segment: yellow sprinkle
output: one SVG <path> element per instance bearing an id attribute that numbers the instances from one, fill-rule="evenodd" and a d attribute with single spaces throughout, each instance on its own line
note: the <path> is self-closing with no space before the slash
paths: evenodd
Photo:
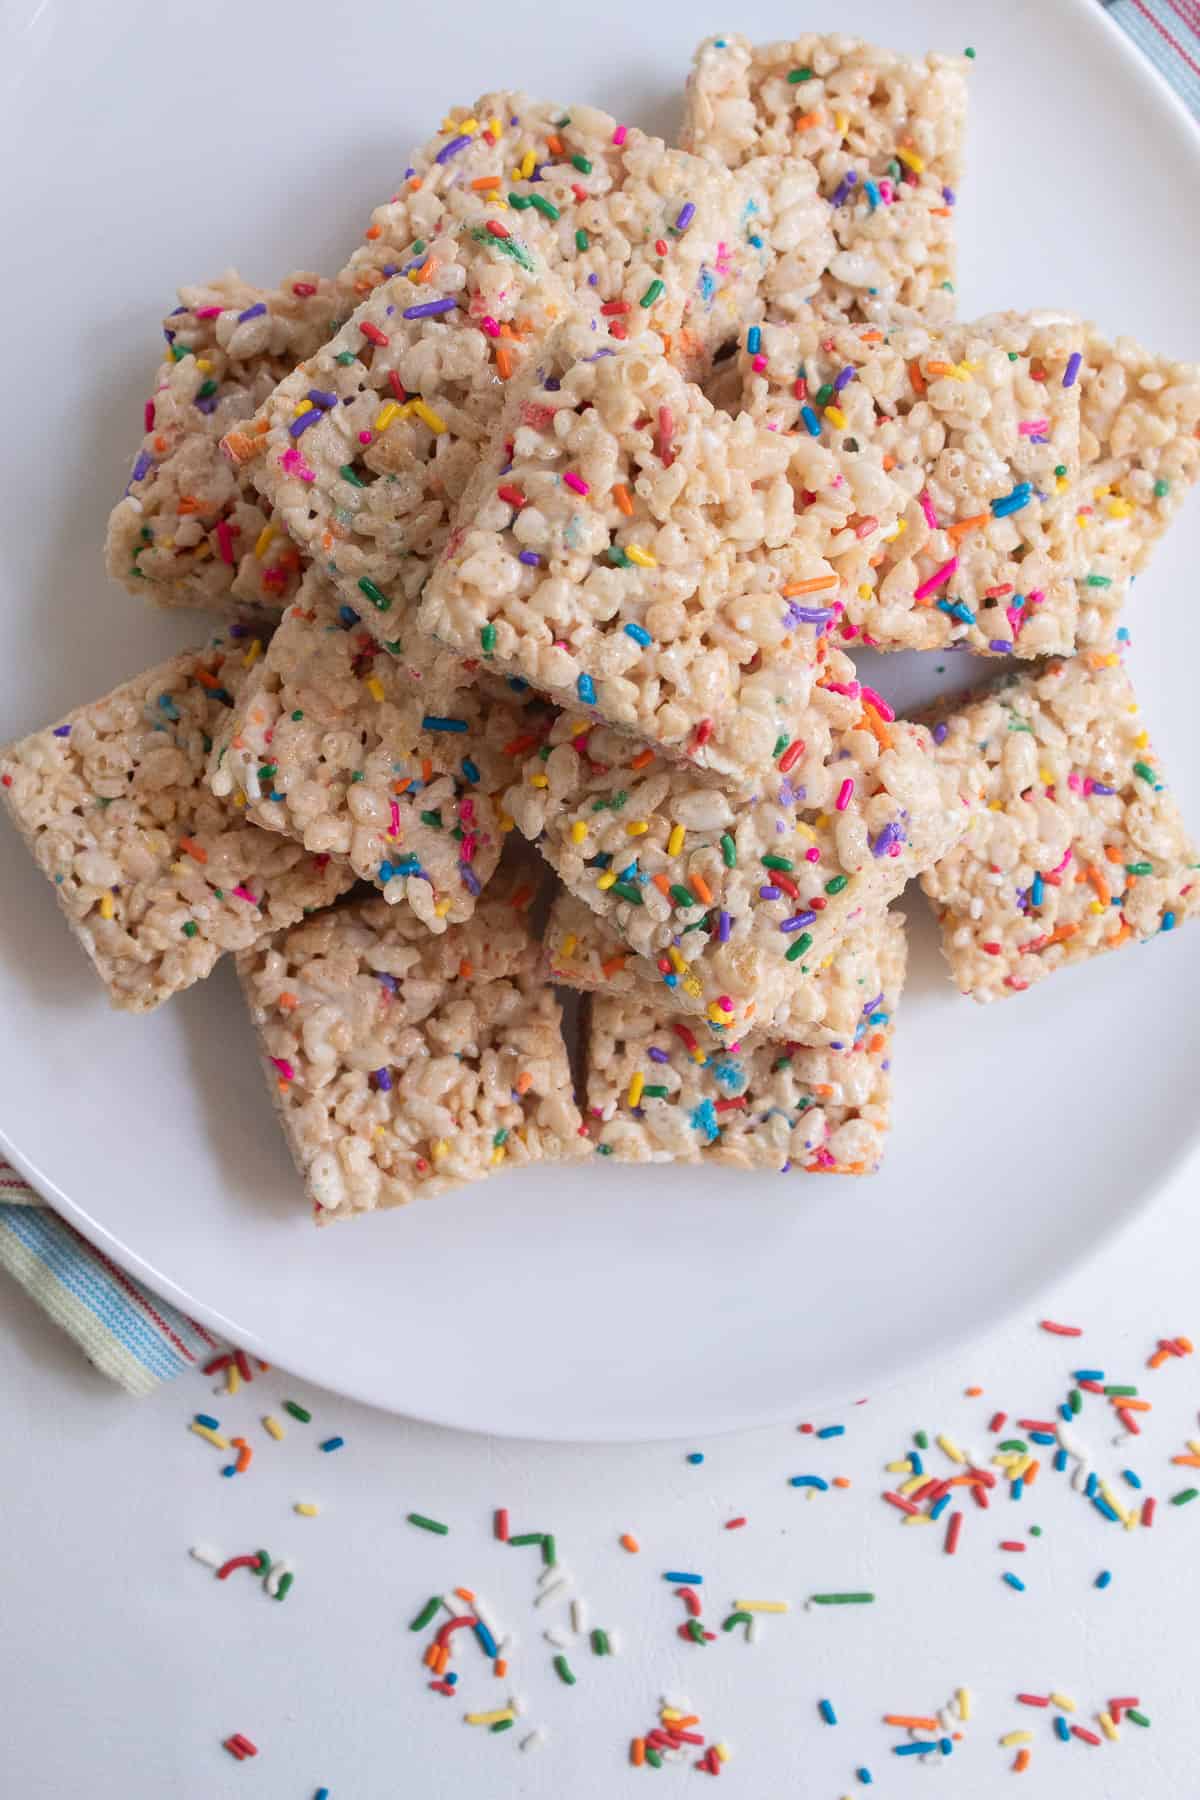
<path id="1" fill-rule="evenodd" d="M 249 646 L 243 659 L 243 666 L 249 670 L 262 654 L 263 646 L 261 639 L 255 638 Z"/>
<path id="2" fill-rule="evenodd" d="M 1111 1741 L 1119 1741 L 1119 1733 L 1109 1712 L 1101 1712 L 1098 1717 L 1102 1732 Z"/>
<path id="3" fill-rule="evenodd" d="M 247 797 L 244 791 L 239 789 L 234 794 L 233 799 L 235 806 L 239 808 L 244 808 L 247 804 Z"/>
<path id="4" fill-rule="evenodd" d="M 870 585 L 865 583 L 858 586 L 857 593 L 859 598 L 865 600 L 870 599 L 873 591 Z"/>
<path id="5" fill-rule="evenodd" d="M 1015 1730 L 1001 1737 L 999 1741 L 1000 1746 L 1006 1748 L 1027 1744 L 1033 1742 L 1033 1732 L 1026 1730 Z"/>
<path id="6" fill-rule="evenodd" d="M 376 433 L 385 432 L 394 421 L 399 417 L 402 410 L 400 404 L 395 401 L 390 401 L 381 407 L 375 418 L 373 428 Z"/>
<path id="7" fill-rule="evenodd" d="M 844 429 L 847 423 L 846 415 L 842 409 L 832 404 L 828 404 L 824 409 L 824 415 L 837 429 Z"/>
<path id="8" fill-rule="evenodd" d="M 848 127 L 848 115 L 843 111 L 839 111 L 835 113 L 835 128 L 839 135 L 844 135 Z"/>
<path id="9" fill-rule="evenodd" d="M 885 1464 L 886 1471 L 890 1473 L 903 1473 L 911 1471 L 911 1462 L 909 1458 L 897 1461 L 892 1461 Z"/>
<path id="10" fill-rule="evenodd" d="M 1132 506 L 1127 500 L 1117 499 L 1110 502 L 1107 509 L 1109 517 L 1115 519 L 1125 518 L 1131 516 L 1134 510 Z"/>
<path id="11" fill-rule="evenodd" d="M 1134 738 L 1135 747 L 1139 748 L 1145 748 L 1149 742 L 1148 732 L 1142 731 Z"/>
<path id="12" fill-rule="evenodd" d="M 441 435 L 448 429 L 445 423 L 422 399 L 415 399 L 410 403 L 413 413 L 436 435 Z"/>
<path id="13" fill-rule="evenodd" d="M 725 1742 L 721 1741 L 714 1746 L 715 1752 L 719 1760 L 724 1763 L 728 1761 L 731 1754 L 729 1748 Z"/>
<path id="14" fill-rule="evenodd" d="M 277 1441 L 281 1441 L 285 1436 L 285 1430 L 278 1420 L 269 1414 L 262 1417 L 263 1426 L 271 1437 Z"/>
<path id="15" fill-rule="evenodd" d="M 671 1708 L 664 1705 L 660 1709 L 660 1719 L 664 1722 L 676 1722 L 688 1716 L 686 1712 L 676 1708 Z"/>
<path id="16" fill-rule="evenodd" d="M 501 120 L 497 117 L 493 117 L 488 122 L 488 131 L 495 137 L 500 137 L 502 130 Z"/>
<path id="17" fill-rule="evenodd" d="M 505 1160 L 506 1152 L 506 1147 L 503 1145 L 498 1145 L 494 1147 L 491 1159 L 492 1166 L 497 1166 Z"/>
<path id="18" fill-rule="evenodd" d="M 444 917 L 448 913 L 451 901 L 447 898 L 436 903 L 434 910 L 437 917 Z"/>
<path id="19" fill-rule="evenodd" d="M 1069 1713 L 1074 1713 L 1076 1709 L 1076 1704 L 1071 1698 L 1058 1691 L 1051 1691 L 1048 1697 L 1053 1704 L 1063 1711 Z"/>
<path id="20" fill-rule="evenodd" d="M 438 1138 L 431 1145 L 431 1154 L 435 1160 L 439 1160 L 449 1153 L 450 1146 L 447 1140 Z"/>
<path id="21" fill-rule="evenodd" d="M 568 933 L 563 939 L 560 948 L 560 956 L 564 958 L 569 958 L 573 953 L 577 943 L 577 936 L 573 933 Z"/>
<path id="22" fill-rule="evenodd" d="M 1064 476 L 1056 478 L 1056 491 L 1062 493 L 1068 490 L 1070 482 L 1068 477 Z"/>
<path id="23" fill-rule="evenodd" d="M 929 1477 L 926 1473 L 909 1477 L 904 1483 L 899 1486 L 898 1491 L 902 1497 L 907 1497 L 908 1493 L 915 1491 L 919 1488 L 928 1484 Z"/>
<path id="24" fill-rule="evenodd" d="M 297 404 L 294 409 L 294 417 L 299 417 L 313 410 L 314 403 L 310 400 L 306 398 Z"/>
<path id="25" fill-rule="evenodd" d="M 643 835 L 648 831 L 648 822 L 644 820 L 635 820 L 627 823 L 626 830 L 628 835 L 635 837 Z"/>
<path id="26" fill-rule="evenodd" d="M 228 1440 L 217 1432 L 196 1422 L 192 1422 L 190 1428 L 194 1434 L 201 1436 L 220 1450 L 225 1451 L 230 1450 L 230 1444 Z"/>
<path id="27" fill-rule="evenodd" d="M 294 1503 L 294 1510 L 298 1515 L 306 1517 L 314 1517 L 319 1515 L 319 1507 L 313 1503 Z"/>
<path id="28" fill-rule="evenodd" d="M 114 916 L 115 909 L 112 895 L 107 893 L 100 898 L 99 909 L 101 917 L 106 920 L 111 920 Z"/>
<path id="29" fill-rule="evenodd" d="M 198 370 L 205 373 L 211 372 L 213 365 L 209 358 L 195 358 L 195 365 Z"/>
<path id="30" fill-rule="evenodd" d="M 277 534 L 277 527 L 272 523 L 268 523 L 261 530 L 256 540 L 254 552 L 256 558 L 260 560 L 264 557 L 267 550 Z"/>
<path id="31" fill-rule="evenodd" d="M 368 691 L 377 703 L 382 703 L 385 698 L 384 688 L 378 677 L 372 676 L 366 680 L 365 685 Z"/>
<path id="32" fill-rule="evenodd" d="M 905 1515 L 900 1522 L 904 1525 L 926 1525 L 936 1523 L 928 1514 L 915 1514 L 913 1515 Z"/>
<path id="33" fill-rule="evenodd" d="M 628 1104 L 631 1109 L 637 1108 L 640 1103 L 645 1085 L 645 1077 L 641 1071 L 636 1071 L 631 1078 L 628 1091 Z"/>
<path id="34" fill-rule="evenodd" d="M 1097 899 L 1089 904 L 1089 911 L 1094 914 L 1101 914 L 1107 910 Z"/>
<path id="35" fill-rule="evenodd" d="M 240 1391 L 242 1380 L 240 1373 L 235 1364 L 230 1364 L 226 1371 L 226 1392 L 232 1395 Z"/>
<path id="36" fill-rule="evenodd" d="M 936 1437 L 936 1444 L 950 1460 L 957 1464 L 965 1464 L 967 1459 L 956 1443 L 945 1434 L 941 1434 Z"/>
<path id="37" fill-rule="evenodd" d="M 678 856 L 682 850 L 685 840 L 685 829 L 679 822 L 672 825 L 667 844 L 667 852 L 669 856 L 674 857 Z"/>
<path id="38" fill-rule="evenodd" d="M 897 158 L 915 173 L 920 174 L 925 170 L 925 161 L 917 152 L 902 147 L 896 150 Z"/>
<path id="39" fill-rule="evenodd" d="M 456 129 L 460 135 L 474 135 L 480 130 L 479 121 L 472 116 L 466 120 L 459 123 Z"/>
<path id="40" fill-rule="evenodd" d="M 486 204 L 495 206 L 504 210 L 509 210 L 507 198 L 497 193 L 489 193 L 486 198 Z"/>
<path id="41" fill-rule="evenodd" d="M 735 1610 L 770 1613 L 787 1613 L 790 1609 L 790 1603 L 783 1601 L 767 1601 L 744 1599 L 736 1599 L 733 1604 Z"/>
<path id="42" fill-rule="evenodd" d="M 889 542 L 897 538 L 907 530 L 907 520 L 900 519 L 892 532 L 885 534 L 884 541 Z"/>
<path id="43" fill-rule="evenodd" d="M 536 165 L 536 159 L 535 152 L 531 149 L 526 152 L 520 166 L 518 179 L 527 179 L 531 176 Z"/>
<path id="44" fill-rule="evenodd" d="M 570 834 L 572 841 L 577 844 L 583 842 L 587 834 L 587 824 L 582 820 L 577 820 L 572 823 Z"/>
<path id="45" fill-rule="evenodd" d="M 598 877 L 597 884 L 598 888 L 604 891 L 613 886 L 617 879 L 617 873 L 610 869 L 605 871 Z"/>
<path id="46" fill-rule="evenodd" d="M 504 833 L 509 833 L 515 828 L 515 822 L 511 815 L 503 812 L 498 819 L 499 829 Z"/>
<path id="47" fill-rule="evenodd" d="M 530 776 L 530 785 L 536 788 L 547 788 L 549 784 L 548 780 L 548 776 L 541 772 L 536 772 Z"/>
<path id="48" fill-rule="evenodd" d="M 638 567 L 648 569 L 657 567 L 657 561 L 654 556 L 635 545 L 625 546 L 625 553 L 629 561 Z"/>
<path id="49" fill-rule="evenodd" d="M 686 994 L 691 998 L 698 1000 L 702 994 L 701 984 L 694 974 L 688 970 L 681 975 L 680 984 Z"/>
<path id="50" fill-rule="evenodd" d="M 668 956 L 676 972 L 682 974 L 687 970 L 688 966 L 685 960 L 676 946 L 672 945 L 668 947 Z"/>
<path id="51" fill-rule="evenodd" d="M 469 1713 L 464 1716 L 466 1722 L 473 1725 L 484 1725 L 489 1726 L 500 1721 L 514 1719 L 516 1715 L 510 1708 L 503 1708 L 485 1712 Z"/>
<path id="52" fill-rule="evenodd" d="M 957 1696 L 960 1719 L 965 1722 L 971 1718 L 971 1695 L 970 1690 L 961 1686 L 957 1692 Z"/>

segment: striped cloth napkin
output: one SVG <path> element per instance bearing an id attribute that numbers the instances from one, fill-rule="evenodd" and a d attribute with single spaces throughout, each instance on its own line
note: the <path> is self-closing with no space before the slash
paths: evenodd
<path id="1" fill-rule="evenodd" d="M 92 1363 L 131 1394 L 142 1395 L 206 1357 L 217 1346 L 209 1333 L 128 1275 L 51 1211 L 13 1169 L 0 1161 L 0 1263 L 78 1344 Z M 1109 15 L 1123 29 L 1195 114 L 1200 115 L 1200 0 L 1099 0 Z"/>

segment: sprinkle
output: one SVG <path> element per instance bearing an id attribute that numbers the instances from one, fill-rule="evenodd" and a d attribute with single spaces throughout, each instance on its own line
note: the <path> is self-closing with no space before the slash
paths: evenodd
<path id="1" fill-rule="evenodd" d="M 277 1441 L 281 1441 L 285 1435 L 284 1429 L 272 1415 L 265 1415 L 261 1421 L 270 1436 Z"/>
<path id="2" fill-rule="evenodd" d="M 847 777 L 841 784 L 835 803 L 835 809 L 840 812 L 846 811 L 855 788 L 854 778 Z"/>
<path id="3" fill-rule="evenodd" d="M 678 1571 L 665 1571 L 662 1578 L 675 1585 L 699 1586 L 703 1584 L 703 1576 L 697 1573 Z"/>
<path id="4" fill-rule="evenodd" d="M 1048 1319 L 1044 1319 L 1038 1322 L 1041 1329 L 1055 1335 L 1070 1337 L 1077 1337 L 1082 1336 L 1082 1328 L 1065 1325 Z"/>
<path id="5" fill-rule="evenodd" d="M 553 1666 L 561 1681 L 567 1685 L 575 1685 L 577 1679 L 570 1667 L 564 1655 L 560 1654 L 553 1659 Z"/>
<path id="6" fill-rule="evenodd" d="M 442 1596 L 434 1594 L 426 1603 L 409 1624 L 410 1631 L 417 1632 L 423 1630 L 431 1621 L 443 1604 Z"/>
<path id="7" fill-rule="evenodd" d="M 283 1403 L 284 1410 L 294 1418 L 303 1423 L 311 1422 L 312 1414 L 294 1401 L 288 1400 Z"/>
<path id="8" fill-rule="evenodd" d="M 434 715 L 425 715 L 422 719 L 422 729 L 427 731 L 455 733 L 465 733 L 468 729 L 467 721 L 459 719 Z"/>
<path id="9" fill-rule="evenodd" d="M 827 1491 L 829 1484 L 825 1479 L 818 1475 L 812 1474 L 792 1476 L 788 1481 L 793 1487 L 815 1489 L 819 1491 Z"/>
<path id="10" fill-rule="evenodd" d="M 836 1712 L 831 1701 L 823 1698 L 818 1704 L 818 1710 L 822 1718 L 827 1725 L 833 1726 L 838 1723 Z"/>
<path id="11" fill-rule="evenodd" d="M 736 1599 L 733 1604 L 737 1610 L 752 1613 L 757 1612 L 775 1614 L 787 1613 L 790 1609 L 790 1603 L 782 1601 L 767 1601 L 744 1599 Z M 834 1603 L 873 1599 L 873 1595 L 844 1595 L 840 1596 L 811 1596 L 818 1603 Z"/>
<path id="12" fill-rule="evenodd" d="M 1068 360 L 1061 384 L 1063 388 L 1068 388 L 1074 385 L 1082 360 L 1081 352 L 1073 352 Z"/>
<path id="13" fill-rule="evenodd" d="M 929 596 L 956 571 L 958 564 L 958 557 L 953 557 L 938 569 L 914 590 L 913 600 L 920 602 Z"/>
<path id="14" fill-rule="evenodd" d="M 809 1604 L 824 1606 L 833 1605 L 865 1604 L 874 1603 L 876 1596 L 871 1592 L 836 1592 L 830 1593 L 813 1594 L 809 1598 Z"/>
<path id="15" fill-rule="evenodd" d="M 449 1531 L 448 1525 L 418 1513 L 410 1512 L 407 1516 L 408 1522 L 417 1527 L 438 1535 L 448 1535 Z"/>
<path id="16" fill-rule="evenodd" d="M 298 1515 L 306 1517 L 315 1517 L 319 1515 L 319 1509 L 317 1505 L 313 1503 L 298 1502 L 294 1504 L 294 1510 Z"/>
<path id="17" fill-rule="evenodd" d="M 1030 503 L 1033 491 L 1031 483 L 1020 483 L 1006 496 L 990 501 L 990 508 L 993 516 L 1000 518 L 1008 516 L 1022 509 Z"/>
<path id="18" fill-rule="evenodd" d="M 1026 1584 L 1012 1572 L 1007 1571 L 1002 1574 L 1003 1581 L 1017 1591 L 1025 1591 Z"/>
<path id="19" fill-rule="evenodd" d="M 661 279 L 656 279 L 651 282 L 642 296 L 639 303 L 645 309 L 652 307 L 663 293 L 665 285 Z"/>
<path id="20" fill-rule="evenodd" d="M 579 475 L 575 471 L 567 470 L 562 477 L 564 484 L 580 495 L 587 496 L 590 492 L 589 484 Z"/>
<path id="21" fill-rule="evenodd" d="M 229 1441 L 211 1428 L 194 1421 L 189 1428 L 193 1433 L 204 1438 L 222 1451 L 227 1451 L 230 1447 Z"/>
<path id="22" fill-rule="evenodd" d="M 634 1536 L 628 1533 L 623 1533 L 618 1540 L 623 1549 L 632 1554 L 637 1554 L 640 1550 L 640 1545 Z"/>

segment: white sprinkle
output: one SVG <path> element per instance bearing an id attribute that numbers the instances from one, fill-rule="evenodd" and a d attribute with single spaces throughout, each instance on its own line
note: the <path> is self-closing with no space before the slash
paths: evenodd
<path id="1" fill-rule="evenodd" d="M 568 1581 L 565 1576 L 555 1581 L 546 1585 L 535 1599 L 534 1603 L 538 1608 L 562 1589 L 568 1586 Z"/>
<path id="2" fill-rule="evenodd" d="M 547 1739 L 547 1733 L 544 1727 L 537 1727 L 521 1741 L 520 1747 L 522 1751 L 527 1751 L 537 1749 L 543 1746 Z"/>
<path id="3" fill-rule="evenodd" d="M 546 1641 L 556 1648 L 565 1649 L 572 1646 L 576 1640 L 575 1634 L 561 1629 L 552 1628 L 544 1631 L 543 1636 Z"/>
<path id="4" fill-rule="evenodd" d="M 758 1643 L 761 1630 L 761 1615 L 753 1613 L 745 1633 L 745 1641 L 752 1643 Z"/>
<path id="5" fill-rule="evenodd" d="M 566 1565 L 559 1563 L 544 1566 L 538 1577 L 538 1587 L 544 1587 L 548 1582 L 561 1578 L 568 1581 L 573 1580 L 573 1573 Z"/>
<path id="6" fill-rule="evenodd" d="M 195 1545 L 190 1548 L 189 1555 L 198 1562 L 208 1567 L 219 1568 L 224 1560 L 218 1551 L 207 1545 Z"/>
<path id="7" fill-rule="evenodd" d="M 610 1629 L 607 1634 L 609 1649 L 609 1653 L 614 1656 L 620 1653 L 621 1646 L 620 1641 L 619 1634 Z"/>
<path id="8" fill-rule="evenodd" d="M 523 1696 L 515 1695 L 508 1696 L 508 1706 L 515 1716 L 522 1716 L 526 1710 L 526 1703 Z"/>
<path id="9" fill-rule="evenodd" d="M 586 1601 L 581 1597 L 576 1597 L 571 1604 L 571 1612 L 572 1624 L 575 1632 L 582 1634 L 588 1630 L 588 1610 Z"/>
<path id="10" fill-rule="evenodd" d="M 450 1615 L 456 1617 L 469 1616 L 472 1612 L 472 1606 L 454 1594 L 443 1594 L 442 1599 L 442 1604 Z"/>

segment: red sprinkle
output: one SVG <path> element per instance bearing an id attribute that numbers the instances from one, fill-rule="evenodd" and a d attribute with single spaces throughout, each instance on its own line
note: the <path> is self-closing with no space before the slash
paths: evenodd
<path id="1" fill-rule="evenodd" d="M 949 1555 L 955 1554 L 961 1532 L 964 1515 L 959 1509 L 951 1513 L 945 1536 L 944 1547 L 945 1553 Z"/>
<path id="2" fill-rule="evenodd" d="M 887 1503 L 909 1516 L 916 1516 L 919 1512 L 920 1508 L 911 1501 L 892 1491 L 883 1491 L 882 1496 Z"/>
<path id="3" fill-rule="evenodd" d="M 989 1428 L 992 1432 L 997 1432 L 1002 1429 L 1007 1420 L 1007 1414 L 1001 1411 L 995 1413 L 990 1421 Z"/>
<path id="4" fill-rule="evenodd" d="M 620 315 L 627 313 L 631 310 L 631 303 L 623 300 L 604 303 L 600 309 L 601 315 L 608 317 Z"/>
<path id="5" fill-rule="evenodd" d="M 804 739 L 796 738 L 785 748 L 778 761 L 778 767 L 782 773 L 787 773 L 795 764 L 804 753 L 806 747 Z"/>
<path id="6" fill-rule="evenodd" d="M 361 334 L 370 342 L 380 347 L 386 347 L 390 341 L 387 335 L 371 322 L 367 321 L 360 325 Z"/>
<path id="7" fill-rule="evenodd" d="M 1012 1540 L 1001 1540 L 998 1547 L 1002 1550 L 1009 1552 L 1024 1552 L 1027 1548 L 1023 1543 Z"/>
<path id="8" fill-rule="evenodd" d="M 217 1579 L 226 1580 L 232 1572 L 241 1567 L 249 1567 L 258 1572 L 263 1572 L 263 1565 L 258 1553 L 231 1558 L 216 1571 Z"/>
<path id="9" fill-rule="evenodd" d="M 702 1609 L 699 1597 L 693 1588 L 689 1586 L 681 1586 L 675 1590 L 676 1595 L 682 1599 L 689 1616 L 694 1618 L 700 1616 Z"/>
<path id="10" fill-rule="evenodd" d="M 233 1352 L 234 1361 L 243 1380 L 249 1382 L 253 1380 L 253 1373 L 244 1351 L 238 1349 Z"/>
<path id="11" fill-rule="evenodd" d="M 1050 1698 L 1028 1693 L 1017 1693 L 1016 1698 L 1017 1702 L 1029 1706 L 1045 1708 L 1050 1705 Z"/>
<path id="12" fill-rule="evenodd" d="M 212 1358 L 203 1368 L 202 1372 L 207 1375 L 222 1371 L 230 1365 L 233 1360 L 232 1354 L 221 1354 Z"/>
<path id="13" fill-rule="evenodd" d="M 488 220 L 486 227 L 488 234 L 498 239 L 505 240 L 509 238 L 510 234 L 504 226 L 499 221 L 493 220 Z"/>
<path id="14" fill-rule="evenodd" d="M 497 1541 L 507 1542 L 509 1535 L 509 1516 L 507 1508 L 496 1508 L 494 1514 L 494 1535 Z"/>
<path id="15" fill-rule="evenodd" d="M 1083 1335 L 1083 1328 L 1065 1325 L 1048 1319 L 1044 1319 L 1039 1322 L 1040 1328 L 1051 1334 L 1068 1337 L 1079 1337 Z M 1099 1742 L 1099 1738 L 1094 1741 Z"/>
<path id="16" fill-rule="evenodd" d="M 1076 1738 L 1093 1746 L 1100 1746 L 1102 1740 L 1099 1735 L 1079 1725 L 1074 1725 L 1069 1728 Z"/>
<path id="17" fill-rule="evenodd" d="M 258 1755 L 258 1749 L 250 1740 L 240 1733 L 236 1733 L 223 1742 L 223 1747 L 239 1761 Z"/>
<path id="18" fill-rule="evenodd" d="M 396 370 L 388 370 L 388 382 L 394 397 L 399 403 L 405 403 L 408 397 L 405 389 Z"/>
<path id="19" fill-rule="evenodd" d="M 725 1529 L 733 1529 L 743 1527 L 747 1522 L 745 1516 L 738 1516 L 725 1522 Z"/>
<path id="20" fill-rule="evenodd" d="M 1144 1527 L 1150 1527 L 1153 1523 L 1157 1503 L 1155 1497 L 1147 1497 L 1143 1503 L 1141 1515 L 1141 1522 Z"/>

